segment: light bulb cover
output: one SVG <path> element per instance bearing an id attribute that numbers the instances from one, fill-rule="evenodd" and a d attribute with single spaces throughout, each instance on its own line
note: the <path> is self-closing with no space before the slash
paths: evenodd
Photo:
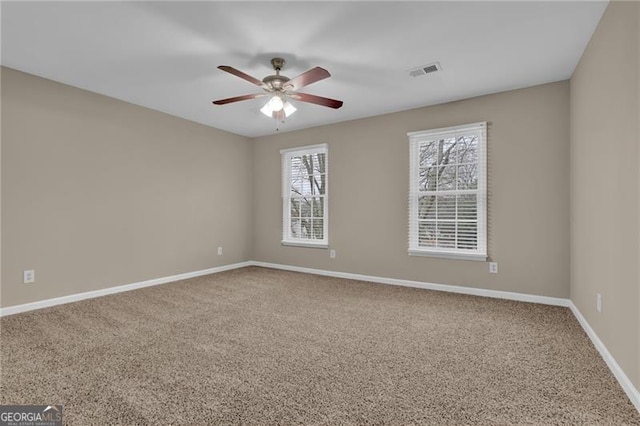
<path id="1" fill-rule="evenodd" d="M 270 100 L 268 103 L 273 111 L 281 111 L 284 105 L 282 98 L 278 95 L 274 95 Z"/>
<path id="2" fill-rule="evenodd" d="M 283 109 L 286 117 L 288 117 L 294 113 L 297 109 L 295 106 L 288 101 L 286 101 L 283 106 Z"/>
<path id="3" fill-rule="evenodd" d="M 271 118 L 273 113 L 273 110 L 270 105 L 270 102 L 267 102 L 260 110 L 264 115 Z"/>
<path id="4" fill-rule="evenodd" d="M 282 111 L 286 117 L 288 117 L 298 110 L 291 102 L 287 101 L 283 102 L 282 98 L 278 95 L 274 95 L 260 110 L 264 115 L 268 117 L 273 118 L 275 113 Z"/>

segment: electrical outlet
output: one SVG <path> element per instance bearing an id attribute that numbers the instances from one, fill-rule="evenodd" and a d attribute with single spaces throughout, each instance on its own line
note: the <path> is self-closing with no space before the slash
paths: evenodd
<path id="1" fill-rule="evenodd" d="M 496 262 L 490 262 L 489 265 L 489 272 L 492 273 L 497 274 L 498 272 L 498 263 Z"/>
<path id="2" fill-rule="evenodd" d="M 222 247 L 218 247 L 217 252 L 218 255 L 222 255 L 223 253 L 223 249 Z"/>
<path id="3" fill-rule="evenodd" d="M 603 312 L 602 311 L 602 297 L 600 293 L 597 293 L 596 308 L 599 313 Z"/>
<path id="4" fill-rule="evenodd" d="M 35 281 L 35 271 L 33 270 L 24 270 L 23 273 L 23 283 L 34 283 Z"/>
<path id="5" fill-rule="evenodd" d="M 330 252 L 330 258 L 334 258 L 336 257 L 336 253 L 335 249 L 331 249 Z"/>

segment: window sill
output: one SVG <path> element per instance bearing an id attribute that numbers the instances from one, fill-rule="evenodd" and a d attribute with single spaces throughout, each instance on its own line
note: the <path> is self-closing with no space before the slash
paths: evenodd
<path id="1" fill-rule="evenodd" d="M 318 248 L 325 249 L 329 247 L 328 243 L 321 242 L 321 243 L 306 242 L 300 241 L 286 241 L 284 240 L 280 242 L 284 246 L 304 247 L 311 248 Z"/>
<path id="2" fill-rule="evenodd" d="M 408 252 L 409 256 L 432 257 L 436 258 L 455 259 L 460 260 L 483 261 L 487 261 L 487 255 L 483 254 L 469 254 L 459 253 L 439 252 L 416 250 L 409 250 Z"/>

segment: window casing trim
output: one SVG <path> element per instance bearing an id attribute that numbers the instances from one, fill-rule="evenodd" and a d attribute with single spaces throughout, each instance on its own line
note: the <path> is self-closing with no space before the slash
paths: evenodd
<path id="1" fill-rule="evenodd" d="M 282 165 L 282 186 L 281 190 L 283 219 L 282 236 L 281 244 L 284 246 L 307 247 L 312 248 L 329 248 L 328 235 L 328 208 L 329 176 L 328 143 L 319 144 L 285 149 L 280 150 Z M 322 197 L 323 203 L 323 239 L 319 239 L 289 238 L 289 229 L 291 225 L 291 214 L 289 205 L 291 198 L 288 194 L 290 189 L 289 174 L 289 167 L 290 159 L 298 155 L 311 155 L 324 152 L 325 156 L 325 193 L 316 197 Z"/>
<path id="2" fill-rule="evenodd" d="M 285 246 L 300 247 L 317 248 L 326 249 L 329 247 L 328 243 L 324 243 L 306 242 L 310 240 L 304 240 L 282 240 L 281 245 Z"/>
<path id="3" fill-rule="evenodd" d="M 411 139 L 416 138 L 431 137 L 435 137 L 448 134 L 464 132 L 476 130 L 482 130 L 486 131 L 487 122 L 477 122 L 464 125 L 460 125 L 441 128 L 434 129 L 430 130 L 425 130 L 409 132 L 408 131 L 407 136 Z"/>
<path id="4" fill-rule="evenodd" d="M 488 241 L 487 234 L 487 139 L 486 129 L 487 122 L 478 122 L 469 124 L 429 130 L 417 131 L 407 133 L 410 143 L 410 177 L 409 200 L 409 234 L 408 255 L 413 256 L 420 256 L 480 261 L 486 261 Z M 478 177 L 477 189 L 473 190 L 477 197 L 476 205 L 477 209 L 477 248 L 474 250 L 438 247 L 418 247 L 418 200 L 421 195 L 433 194 L 434 192 L 421 192 L 418 187 L 417 177 L 418 173 L 417 157 L 420 144 L 436 138 L 449 137 L 454 137 L 464 134 L 478 134 L 479 138 L 477 155 Z M 453 190 L 451 191 L 440 191 L 440 196 L 449 193 L 461 194 L 469 190 Z"/>
<path id="5" fill-rule="evenodd" d="M 431 257 L 449 259 L 465 260 L 480 261 L 486 261 L 488 257 L 486 254 L 475 254 L 471 253 L 467 254 L 456 252 L 448 252 L 443 249 L 437 250 L 439 251 L 425 249 L 415 250 L 409 249 L 408 252 L 409 256 L 426 257 Z"/>
<path id="6" fill-rule="evenodd" d="M 296 147 L 284 149 L 281 149 L 280 152 L 281 154 L 302 153 L 308 154 L 312 154 L 320 152 L 328 152 L 328 144 L 324 143 L 323 144 L 319 144 L 300 147 Z"/>

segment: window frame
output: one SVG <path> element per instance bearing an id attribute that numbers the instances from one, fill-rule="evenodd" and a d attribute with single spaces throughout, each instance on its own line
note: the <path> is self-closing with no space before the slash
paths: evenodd
<path id="1" fill-rule="evenodd" d="M 487 261 L 487 131 L 487 122 L 477 122 L 463 125 L 412 132 L 407 133 L 410 142 L 409 205 L 409 240 L 408 255 L 413 256 L 421 256 L 480 261 Z M 437 195 L 438 191 L 419 191 L 420 155 L 420 147 L 422 143 L 431 141 L 435 138 L 456 138 L 465 134 L 473 134 L 478 136 L 477 160 L 478 176 L 477 189 L 473 190 L 476 195 L 477 228 L 476 235 L 477 246 L 475 250 L 456 248 L 434 247 L 419 247 L 419 238 L 418 220 L 419 197 L 426 195 Z M 457 196 L 470 193 L 471 190 L 456 190 L 448 190 L 445 194 Z M 457 214 L 453 223 L 458 224 Z"/>
<path id="2" fill-rule="evenodd" d="M 287 246 L 292 246 L 318 248 L 329 248 L 328 229 L 328 221 L 329 217 L 328 205 L 329 183 L 329 165 L 328 144 L 324 143 L 281 150 L 281 173 L 282 219 L 282 237 L 281 244 Z M 291 238 L 291 201 L 292 199 L 290 190 L 291 174 L 291 169 L 290 165 L 292 157 L 316 154 L 325 153 L 325 189 L 324 194 L 316 196 L 322 198 L 323 202 L 323 239 L 315 239 Z"/>

